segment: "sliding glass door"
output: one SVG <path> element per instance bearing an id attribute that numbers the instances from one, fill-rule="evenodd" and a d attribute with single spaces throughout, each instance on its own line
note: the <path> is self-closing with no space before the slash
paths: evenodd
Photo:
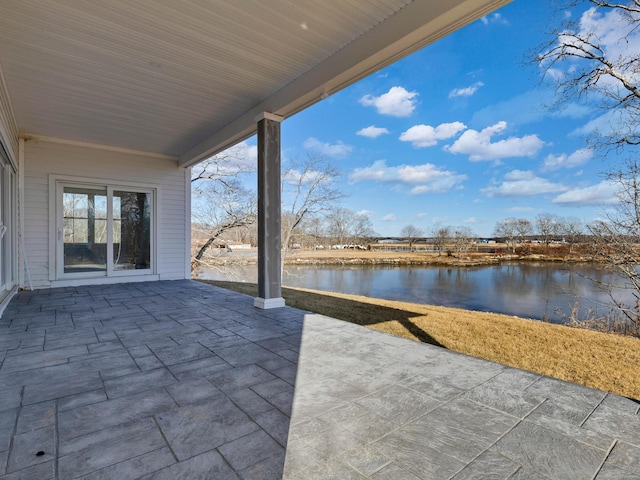
<path id="1" fill-rule="evenodd" d="M 113 241 L 113 269 L 117 271 L 137 269 L 147 270 L 151 268 L 151 197 L 150 193 L 114 190 L 112 195 Z"/>
<path id="2" fill-rule="evenodd" d="M 16 227 L 17 225 L 16 204 L 17 195 L 16 174 L 1 143 L 0 146 L 0 302 L 9 294 L 17 284 L 17 244 Z"/>
<path id="3" fill-rule="evenodd" d="M 106 188 L 100 189 L 81 187 L 63 186 L 63 273 L 96 272 L 107 273 L 107 193 Z"/>
<path id="4" fill-rule="evenodd" d="M 75 184 L 58 183 L 59 208 L 58 225 L 58 278 L 110 276 L 153 273 L 153 252 L 154 248 L 153 235 L 154 224 L 153 220 L 154 196 L 153 190 L 108 186 L 86 186 Z"/>

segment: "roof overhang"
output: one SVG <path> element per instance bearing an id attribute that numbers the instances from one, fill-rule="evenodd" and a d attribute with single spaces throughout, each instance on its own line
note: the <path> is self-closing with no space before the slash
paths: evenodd
<path id="1" fill-rule="evenodd" d="M 201 4 L 154 0 L 87 2 L 80 0 L 45 0 L 34 2 L 7 0 L 0 3 L 0 63 L 18 125 L 22 135 L 37 135 L 170 155 L 178 159 L 179 166 L 188 167 L 255 134 L 257 114 L 269 112 L 286 118 L 498 8 L 512 0 L 325 0 L 321 2 L 297 2 L 284 0 L 233 2 L 214 0 Z"/>

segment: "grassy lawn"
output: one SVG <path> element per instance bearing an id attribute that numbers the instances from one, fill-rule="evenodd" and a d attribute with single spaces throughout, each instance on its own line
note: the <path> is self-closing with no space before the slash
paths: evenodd
<path id="1" fill-rule="evenodd" d="M 640 399 L 640 339 L 551 324 L 504 315 L 417 304 L 296 288 L 282 288 L 287 305 L 365 326 L 383 332 L 435 345 L 466 354 L 633 398 Z M 237 282 L 205 281 L 210 284 L 255 296 L 257 292 L 257 285 Z"/>

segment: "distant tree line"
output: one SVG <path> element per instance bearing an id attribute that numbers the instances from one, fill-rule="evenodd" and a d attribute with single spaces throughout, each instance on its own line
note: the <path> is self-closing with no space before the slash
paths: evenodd
<path id="1" fill-rule="evenodd" d="M 592 240 L 595 227 L 585 227 L 580 219 L 573 217 L 562 217 L 543 212 L 532 220 L 512 217 L 498 221 L 494 228 L 492 237 L 483 239 L 506 244 L 515 254 L 517 246 L 530 243 L 539 243 L 547 247 L 554 242 L 561 242 L 568 245 L 570 254 L 575 244 L 580 243 L 587 243 Z M 427 234 L 421 229 L 410 224 L 403 228 L 398 239 L 409 244 L 409 249 L 413 250 L 417 244 L 426 243 L 432 245 L 433 249 L 441 253 L 445 252 L 461 254 L 467 251 L 481 239 L 469 226 L 446 226 L 439 224 L 434 225 Z"/>
<path id="2" fill-rule="evenodd" d="M 508 218 L 500 221 L 495 225 L 494 236 L 508 245 L 515 253 L 517 245 L 532 241 L 537 241 L 547 247 L 554 241 L 560 241 L 569 245 L 569 252 L 572 253 L 575 244 L 580 242 L 584 243 L 587 238 L 587 232 L 581 220 L 574 217 L 562 217 L 548 213 L 544 213 L 537 216 L 533 221 L 519 218 Z"/>

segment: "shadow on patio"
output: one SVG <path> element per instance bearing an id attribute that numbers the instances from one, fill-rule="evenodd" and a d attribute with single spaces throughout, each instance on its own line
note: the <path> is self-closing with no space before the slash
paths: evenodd
<path id="1" fill-rule="evenodd" d="M 19 293 L 0 320 L 0 479 L 135 478 L 349 479 L 590 478 L 640 478 L 640 419 L 637 403 L 623 398 L 459 354 L 291 308 L 264 311 L 253 308 L 251 297 L 195 282 L 179 281 L 56 289 Z"/>

